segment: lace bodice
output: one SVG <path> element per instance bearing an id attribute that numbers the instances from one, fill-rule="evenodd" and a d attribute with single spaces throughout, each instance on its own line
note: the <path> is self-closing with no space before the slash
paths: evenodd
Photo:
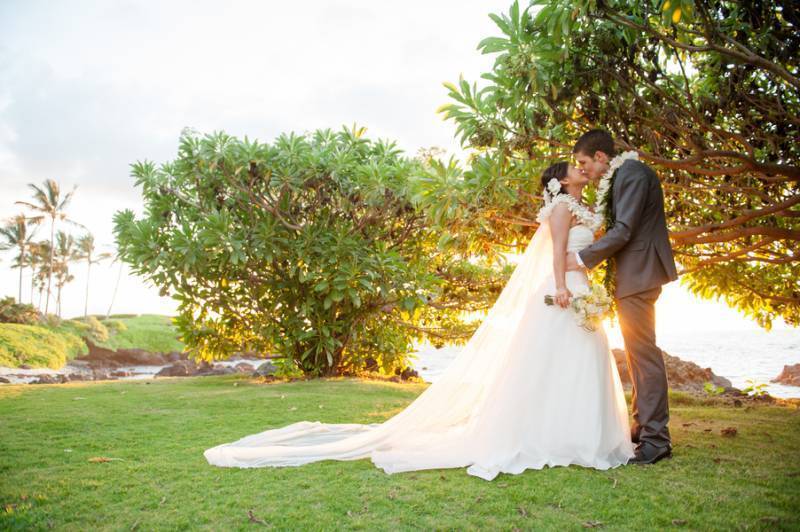
<path id="1" fill-rule="evenodd" d="M 590 228 L 582 224 L 578 224 L 569 229 L 567 245 L 567 251 L 571 252 L 583 249 L 593 243 L 594 239 L 594 233 Z"/>

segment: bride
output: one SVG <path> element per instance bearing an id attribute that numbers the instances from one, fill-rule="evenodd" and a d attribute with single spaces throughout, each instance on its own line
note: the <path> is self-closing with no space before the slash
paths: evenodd
<path id="1" fill-rule="evenodd" d="M 578 169 L 560 161 L 547 169 L 542 176 L 545 204 L 538 214 L 539 226 L 509 280 L 478 329 L 443 374 L 402 411 L 381 424 L 331 424 L 305 420 L 205 450 L 204 455 L 211 465 L 241 468 L 295 466 L 322 460 L 353 460 L 368 458 L 387 473 L 427 469 L 467 467 L 466 473 L 491 481 L 500 473 L 520 474 L 526 469 L 571 465 L 603 469 L 621 466 L 634 456 L 623 389 L 604 329 L 589 332 L 580 326 L 567 306 L 571 292 L 589 286 L 585 271 L 565 271 L 566 252 L 579 250 L 591 244 L 601 220 L 580 201 L 582 190 L 589 180 Z M 553 295 L 556 305 L 544 305 L 544 295 Z"/>

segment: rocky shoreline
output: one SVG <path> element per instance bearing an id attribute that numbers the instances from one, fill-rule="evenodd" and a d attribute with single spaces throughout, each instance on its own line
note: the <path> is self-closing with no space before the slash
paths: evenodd
<path id="1" fill-rule="evenodd" d="M 60 370 L 38 369 L 22 366 L 18 368 L 6 368 L 0 378 L 0 383 L 13 384 L 52 384 L 72 382 L 145 378 L 201 376 L 240 374 L 264 378 L 273 378 L 277 368 L 271 361 L 272 355 L 263 356 L 256 353 L 238 353 L 226 360 L 212 363 L 204 361 L 197 362 L 181 352 L 154 353 L 139 349 L 110 350 L 88 342 L 89 354 L 72 359 Z M 706 384 L 710 382 L 723 396 L 748 397 L 745 392 L 732 386 L 731 381 L 724 377 L 714 374 L 711 368 L 703 368 L 692 362 L 664 353 L 664 357 L 670 389 L 707 395 Z M 631 385 L 625 352 L 614 348 L 613 353 L 623 387 L 629 391 Z M 792 385 L 800 385 L 800 363 L 793 366 L 786 366 L 780 376 L 772 381 Z M 397 382 L 419 378 L 418 372 L 410 368 L 388 379 Z M 375 370 L 368 362 L 365 371 Z"/>
<path id="2" fill-rule="evenodd" d="M 54 370 L 45 368 L 37 369 L 24 365 L 17 368 L 7 368 L 0 377 L 0 383 L 13 384 L 52 384 L 79 381 L 92 381 L 183 376 L 197 376 L 220 375 L 238 373 L 259 376 L 273 375 L 277 368 L 269 360 L 270 356 L 264 357 L 254 353 L 237 353 L 227 360 L 214 363 L 203 361 L 197 362 L 181 352 L 154 353 L 139 349 L 128 349 L 112 350 L 97 346 L 88 341 L 89 353 L 71 360 L 62 369 Z"/>
<path id="3" fill-rule="evenodd" d="M 62 369 L 35 368 L 25 365 L 15 368 L 0 368 L 0 384 L 58 384 L 72 382 L 155 378 L 164 377 L 181 377 L 242 374 L 257 378 L 274 379 L 278 368 L 272 361 L 273 355 L 264 356 L 253 352 L 236 353 L 226 360 L 213 362 L 196 361 L 183 352 L 155 353 L 140 349 L 127 349 L 111 350 L 94 344 L 87 340 L 89 353 L 72 359 Z M 387 379 L 397 382 L 419 377 L 417 372 L 410 368 Z M 377 368 L 377 363 L 367 364 L 367 371 Z"/>
<path id="4" fill-rule="evenodd" d="M 793 386 L 800 386 L 800 363 L 796 364 L 790 365 L 785 365 L 781 373 L 775 378 L 770 381 L 776 383 Z"/>
<path id="5" fill-rule="evenodd" d="M 726 393 L 741 393 L 740 389 L 733 387 L 730 379 L 714 374 L 711 368 L 702 368 L 693 362 L 683 360 L 664 352 L 664 359 L 670 388 L 683 391 L 692 391 L 703 392 L 705 383 L 710 382 L 717 387 L 723 388 Z M 631 385 L 625 350 L 620 349 L 612 350 L 623 387 L 629 389 Z"/>
<path id="6" fill-rule="evenodd" d="M 733 386 L 730 380 L 724 377 L 714 374 L 711 368 L 703 368 L 691 361 L 685 361 L 676 356 L 663 352 L 663 356 L 667 373 L 667 377 L 670 389 L 687 392 L 697 395 L 709 396 L 709 392 L 705 391 L 706 383 L 711 383 L 715 388 L 720 389 L 719 395 L 730 398 L 735 406 L 741 406 L 741 399 L 745 398 L 769 402 L 773 402 L 777 399 L 767 394 L 760 396 L 752 396 Z M 623 388 L 627 391 L 632 390 L 632 385 L 625 351 L 621 349 L 612 349 L 620 378 Z"/>

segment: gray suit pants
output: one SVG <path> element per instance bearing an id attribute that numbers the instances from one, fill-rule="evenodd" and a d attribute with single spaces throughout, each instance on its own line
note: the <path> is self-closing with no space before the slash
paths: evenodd
<path id="1" fill-rule="evenodd" d="M 639 440 L 660 447 L 672 444 L 668 427 L 669 415 L 667 378 L 662 352 L 655 344 L 655 303 L 662 290 L 661 286 L 618 299 L 617 303 L 621 330 L 625 345 L 627 362 L 632 383 L 632 415 L 634 420 L 631 428 L 632 436 L 638 435 Z"/>

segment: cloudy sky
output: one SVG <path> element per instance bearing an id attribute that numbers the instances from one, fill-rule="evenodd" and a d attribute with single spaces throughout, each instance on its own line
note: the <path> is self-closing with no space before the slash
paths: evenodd
<path id="1" fill-rule="evenodd" d="M 421 147 L 437 146 L 458 154 L 452 123 L 442 121 L 434 110 L 447 100 L 442 81 L 456 81 L 460 74 L 473 81 L 491 67 L 492 58 L 476 52 L 476 45 L 483 37 L 498 34 L 487 13 L 507 10 L 510 1 L 407 1 L 400 3 L 356 1 L 258 2 L 232 1 L 65 1 L 5 0 L 0 3 L 0 219 L 22 211 L 13 201 L 30 197 L 25 184 L 54 178 L 66 189 L 79 186 L 67 214 L 91 229 L 103 250 L 112 250 L 112 213 L 125 208 L 141 211 L 141 201 L 129 175 L 129 164 L 142 158 L 162 162 L 175 157 L 180 129 L 189 126 L 204 132 L 218 130 L 268 141 L 280 133 L 356 124 L 368 127 L 368 135 L 393 139 L 412 156 Z M 174 303 L 123 270 L 114 312 L 173 312 Z M 748 324 L 717 304 L 693 300 L 674 282 L 662 297 L 661 307 L 685 318 L 687 305 L 701 315 L 711 309 L 738 323 Z M 97 267 L 88 311 L 99 314 L 109 308 L 118 266 Z M 76 280 L 65 290 L 64 316 L 83 313 L 84 268 L 76 265 Z M 9 269 L 12 253 L 0 255 L 0 295 L 17 295 L 17 272 Z M 697 322 L 688 317 L 687 327 Z"/>

